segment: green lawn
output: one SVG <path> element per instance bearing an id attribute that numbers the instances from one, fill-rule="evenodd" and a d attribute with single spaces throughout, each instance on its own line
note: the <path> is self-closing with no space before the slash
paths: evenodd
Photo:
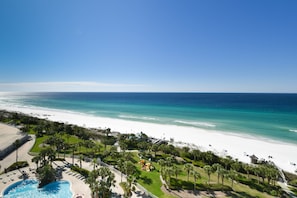
<path id="1" fill-rule="evenodd" d="M 36 139 L 35 143 L 30 152 L 39 153 L 42 148 L 40 145 L 47 139 L 50 137 L 48 135 L 44 135 L 44 136 L 36 138 Z M 65 141 L 66 142 L 70 144 L 78 144 L 79 142 L 83 142 L 83 140 L 82 140 L 77 137 L 73 135 L 69 136 L 69 138 L 67 138 L 67 134 L 66 136 L 65 134 L 61 136 Z M 89 149 L 88 149 L 83 146 L 82 146 L 78 148 L 79 153 L 80 152 L 87 152 L 91 150 Z M 71 152 L 70 150 L 66 150 L 66 153 L 70 153 Z M 100 143 L 95 143 L 101 145 L 101 148 L 104 146 Z M 108 146 L 107 148 L 109 148 Z"/>
<path id="2" fill-rule="evenodd" d="M 138 178 L 138 182 L 149 191 L 158 197 L 164 198 L 173 197 L 173 196 L 164 193 L 161 189 L 162 184 L 160 180 L 160 176 L 159 171 L 160 167 L 158 163 L 153 162 L 153 166 L 155 167 L 155 170 L 150 172 L 143 171 L 138 163 L 140 160 L 135 152 L 133 158 L 138 162 L 134 163 L 141 172 L 140 180 Z M 248 197 L 270 198 L 274 197 L 267 194 L 268 193 L 259 192 L 258 190 L 250 188 L 249 186 L 239 183 L 234 182 L 233 191 L 228 192 L 226 197 Z M 212 173 L 211 176 L 210 183 L 212 184 L 210 188 L 229 189 L 231 188 L 231 179 L 224 178 L 224 186 L 217 184 L 217 173 Z M 182 165 L 177 165 L 182 171 L 178 176 L 178 180 L 186 185 L 191 189 L 194 181 L 193 176 L 190 175 L 188 183 L 187 180 L 187 174 L 184 170 Z M 202 189 L 207 186 L 208 176 L 203 169 L 198 167 L 193 168 L 200 173 L 201 179 L 197 179 L 197 186 L 195 187 Z M 173 181 L 177 181 L 174 176 Z M 220 181 L 221 184 L 221 178 Z"/>
<path id="3" fill-rule="evenodd" d="M 164 193 L 161 189 L 162 184 L 160 180 L 160 176 L 159 171 L 160 167 L 158 163 L 152 161 L 152 165 L 156 168 L 153 171 L 149 172 L 142 170 L 139 163 L 140 159 L 137 154 L 138 153 L 133 153 L 133 157 L 135 161 L 135 165 L 140 172 L 141 172 L 140 177 L 137 182 L 153 194 L 161 198 L 172 198 L 173 196 Z M 272 197 L 265 193 L 260 192 L 255 189 L 253 189 L 246 185 L 239 183 L 234 183 L 233 189 L 230 193 L 230 197 L 257 197 L 261 198 L 268 197 Z M 174 182 L 180 182 L 189 186 L 192 186 L 194 181 L 193 176 L 189 176 L 189 182 L 187 182 L 187 173 L 183 169 L 184 165 L 177 165 L 182 171 L 178 176 L 177 180 Z M 207 183 L 208 179 L 207 175 L 202 168 L 194 167 L 195 170 L 200 173 L 201 177 L 197 182 L 197 188 L 203 188 Z M 37 137 L 35 143 L 31 150 L 31 152 L 39 153 L 41 149 L 40 145 L 50 136 Z M 63 139 L 67 142 L 71 144 L 76 144 L 83 141 L 75 136 L 71 136 L 67 139 L 67 135 L 62 135 Z M 215 184 L 214 187 L 217 186 L 219 189 L 219 185 L 217 185 L 217 176 L 214 172 L 211 176 L 211 184 Z M 91 150 L 84 147 L 80 147 L 77 152 L 86 153 Z M 223 185 L 231 187 L 231 180 L 226 178 Z M 101 145 L 100 153 L 104 151 L 104 147 L 101 143 L 96 143 Z"/>
<path id="4" fill-rule="evenodd" d="M 34 145 L 31 150 L 30 152 L 39 153 L 41 149 L 40 145 L 50 136 L 42 136 L 44 137 L 40 137 L 36 138 Z"/>

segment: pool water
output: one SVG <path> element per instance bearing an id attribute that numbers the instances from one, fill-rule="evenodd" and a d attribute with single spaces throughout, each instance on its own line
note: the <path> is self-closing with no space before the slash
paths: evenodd
<path id="1" fill-rule="evenodd" d="M 6 188 L 3 194 L 3 198 L 70 198 L 72 197 L 72 193 L 70 189 L 70 183 L 67 181 L 59 181 L 53 182 L 47 185 L 42 188 L 38 188 L 38 181 L 36 180 L 23 180 L 25 181 L 20 181 L 13 184 Z"/>

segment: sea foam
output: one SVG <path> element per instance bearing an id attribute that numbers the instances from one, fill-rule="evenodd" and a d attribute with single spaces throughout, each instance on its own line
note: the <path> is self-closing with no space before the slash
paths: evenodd
<path id="1" fill-rule="evenodd" d="M 187 125 L 201 127 L 210 127 L 212 128 L 217 126 L 211 123 L 202 122 L 188 121 L 176 120 L 173 122 L 182 124 Z"/>
<path id="2" fill-rule="evenodd" d="M 156 118 L 152 117 L 143 116 L 139 116 L 125 115 L 119 115 L 118 117 L 120 118 L 129 119 L 144 120 L 148 120 L 152 121 L 153 120 L 158 120 Z"/>

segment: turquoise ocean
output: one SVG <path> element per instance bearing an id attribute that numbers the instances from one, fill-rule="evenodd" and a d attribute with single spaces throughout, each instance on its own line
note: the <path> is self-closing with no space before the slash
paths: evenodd
<path id="1" fill-rule="evenodd" d="M 5 105 L 14 105 L 38 108 L 45 108 L 75 112 L 96 116 L 153 123 L 186 126 L 214 130 L 229 133 L 233 133 L 252 136 L 256 138 L 260 137 L 290 143 L 297 144 L 297 94 L 271 94 L 267 93 L 263 94 L 255 93 L 92 93 L 87 93 L 83 92 L 75 93 L 60 93 L 23 93 L 5 94 L 0 96 L 0 104 Z"/>

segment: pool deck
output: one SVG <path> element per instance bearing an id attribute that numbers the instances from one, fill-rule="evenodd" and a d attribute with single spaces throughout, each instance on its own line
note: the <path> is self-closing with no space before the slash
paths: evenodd
<path id="1" fill-rule="evenodd" d="M 29 163 L 29 167 L 22 168 L 18 170 L 16 170 L 6 173 L 0 175 L 0 198 L 1 198 L 5 189 L 10 185 L 18 181 L 23 180 L 19 177 L 22 175 L 22 171 L 25 171 L 28 175 L 30 179 L 35 179 L 35 174 L 36 164 L 31 162 L 32 156 L 28 154 L 28 153 L 33 146 L 35 141 L 35 137 L 33 135 L 31 140 L 22 145 L 18 150 L 18 161 L 26 161 Z M 68 180 L 71 184 L 71 188 L 74 198 L 79 195 L 85 198 L 89 198 L 91 194 L 88 184 L 85 183 L 83 177 L 80 175 L 71 171 L 69 168 L 65 167 L 62 173 L 62 180 Z M 120 187 L 119 183 L 121 182 L 121 178 L 120 174 L 112 170 L 111 171 L 115 174 L 115 178 L 116 182 L 115 187 L 112 188 L 112 191 L 115 196 L 113 197 L 121 197 L 124 193 L 123 189 Z M 4 168 L 8 167 L 16 161 L 16 154 L 17 153 L 13 152 L 2 160 L 0 162 L 1 167 L 0 172 L 3 172 Z M 132 198 L 147 197 L 144 192 L 137 188 L 136 189 L 136 193 L 133 193 Z M 66 158 L 66 162 L 56 161 L 53 164 L 54 167 L 57 166 L 63 167 L 67 162 L 70 163 L 72 162 L 72 158 Z M 87 170 L 92 170 L 92 166 L 90 162 L 82 161 L 82 168 L 89 169 Z M 122 181 L 125 181 L 125 178 L 123 176 Z M 76 158 L 74 163 L 78 163 Z"/>

